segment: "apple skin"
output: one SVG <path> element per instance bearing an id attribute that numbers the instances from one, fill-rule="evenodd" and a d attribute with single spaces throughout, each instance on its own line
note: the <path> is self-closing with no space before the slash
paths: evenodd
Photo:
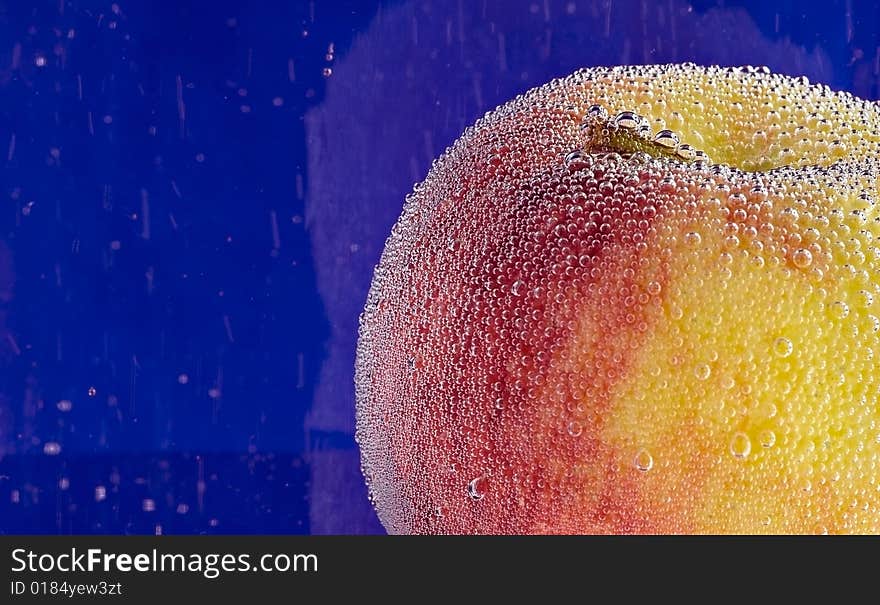
<path id="1" fill-rule="evenodd" d="M 356 368 L 358 440 L 372 500 L 387 531 L 394 533 L 787 533 L 880 532 L 878 364 L 880 233 L 875 206 L 880 110 L 851 96 L 755 70 L 728 70 L 687 65 L 586 70 L 539 88 L 500 108 L 466 131 L 410 195 L 378 265 L 361 323 Z M 676 126 L 678 139 L 703 148 L 717 164 L 598 147 L 581 125 L 594 104 L 614 114 L 634 108 L 654 127 Z"/>

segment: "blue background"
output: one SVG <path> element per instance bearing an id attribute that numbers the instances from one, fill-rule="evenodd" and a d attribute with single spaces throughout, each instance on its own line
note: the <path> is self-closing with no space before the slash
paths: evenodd
<path id="1" fill-rule="evenodd" d="M 382 244 L 413 182 L 422 179 L 432 160 L 483 112 L 534 86 L 587 65 L 683 61 L 764 65 L 877 99 L 880 67 L 880 11 L 874 3 L 837 1 L 824 3 L 603 0 L 265 1 L 0 0 L 0 533 L 370 533 L 382 531 L 366 498 L 354 439 L 353 367 L 357 320 Z"/>

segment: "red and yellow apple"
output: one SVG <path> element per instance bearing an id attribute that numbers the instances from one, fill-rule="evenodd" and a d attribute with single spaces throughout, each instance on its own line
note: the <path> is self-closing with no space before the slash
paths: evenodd
<path id="1" fill-rule="evenodd" d="M 372 500 L 385 527 L 393 533 L 790 533 L 880 532 L 880 216 L 876 203 L 880 187 L 880 106 L 820 86 L 750 68 L 734 69 L 682 65 L 588 69 L 531 91 L 485 116 L 436 161 L 425 181 L 415 187 L 384 249 L 361 321 L 356 370 L 358 440 Z"/>

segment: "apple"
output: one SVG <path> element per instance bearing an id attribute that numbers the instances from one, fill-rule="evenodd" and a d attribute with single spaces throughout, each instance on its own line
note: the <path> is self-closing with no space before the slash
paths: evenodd
<path id="1" fill-rule="evenodd" d="M 876 204 L 880 182 L 880 106 L 805 80 L 754 69 L 686 65 L 590 68 L 539 87 L 484 116 L 435 162 L 425 181 L 415 186 L 384 248 L 361 320 L 356 364 L 357 436 L 371 500 L 390 533 L 863 533 L 880 531 L 880 220 Z"/>

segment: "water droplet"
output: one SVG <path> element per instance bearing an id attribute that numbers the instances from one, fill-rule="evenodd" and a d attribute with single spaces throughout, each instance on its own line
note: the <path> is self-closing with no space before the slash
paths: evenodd
<path id="1" fill-rule="evenodd" d="M 581 435 L 583 430 L 582 424 L 576 421 L 572 421 L 574 422 L 570 422 L 567 428 L 568 434 L 574 437 L 577 437 Z"/>
<path id="2" fill-rule="evenodd" d="M 746 458 L 750 454 L 751 448 L 751 442 L 749 438 L 745 433 L 740 431 L 735 433 L 734 434 L 730 442 L 730 452 L 736 457 L 742 459 Z"/>
<path id="3" fill-rule="evenodd" d="M 97 391 L 95 387 L 94 386 L 90 386 L 87 391 L 89 396 L 92 397 L 93 397 L 96 395 Z"/>
<path id="4" fill-rule="evenodd" d="M 49 441 L 44 444 L 43 450 L 44 454 L 52 456 L 57 455 L 61 452 L 61 445 L 57 442 L 53 441 Z"/>
<path id="5" fill-rule="evenodd" d="M 517 280 L 512 284 L 511 289 L 511 293 L 515 296 L 521 296 L 525 285 L 523 281 Z"/>
<path id="6" fill-rule="evenodd" d="M 652 281 L 648 283 L 647 290 L 648 293 L 653 296 L 660 294 L 662 287 L 660 283 L 656 281 Z"/>
<path id="7" fill-rule="evenodd" d="M 652 455 L 645 449 L 640 449 L 636 454 L 634 458 L 634 465 L 636 469 L 642 472 L 649 472 L 653 467 L 654 462 Z"/>
<path id="8" fill-rule="evenodd" d="M 484 481 L 484 477 L 477 477 L 469 482 L 467 486 L 467 491 L 468 495 L 472 500 L 477 501 L 483 499 L 485 495 L 482 490 Z"/>
<path id="9" fill-rule="evenodd" d="M 73 403 L 69 400 L 65 399 L 58 401 L 57 406 L 56 406 L 59 411 L 64 412 L 68 412 L 72 409 Z"/>
<path id="10" fill-rule="evenodd" d="M 773 346 L 773 351 L 776 356 L 783 358 L 788 357 L 793 351 L 793 343 L 788 338 L 780 337 L 775 339 Z"/>

